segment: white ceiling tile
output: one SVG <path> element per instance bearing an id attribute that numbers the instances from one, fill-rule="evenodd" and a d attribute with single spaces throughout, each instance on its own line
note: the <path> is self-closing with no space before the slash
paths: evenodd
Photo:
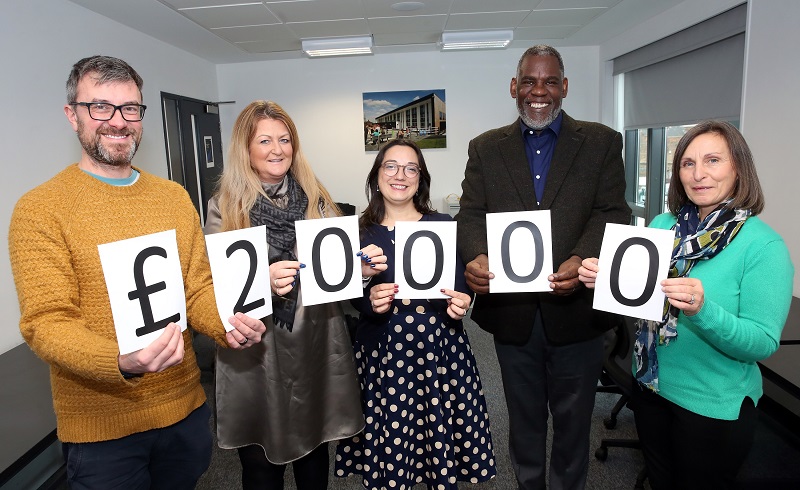
<path id="1" fill-rule="evenodd" d="M 306 0 L 296 1 L 264 2 L 269 10 L 284 22 L 304 22 L 361 18 L 365 17 L 362 1 L 358 0 Z"/>
<path id="2" fill-rule="evenodd" d="M 446 15 L 427 15 L 423 16 L 396 17 L 384 18 L 372 18 L 368 20 L 369 25 L 373 33 L 394 34 L 421 32 L 437 31 L 441 32 L 444 28 L 447 17 Z"/>
<path id="3" fill-rule="evenodd" d="M 329 37 L 336 37 L 359 36 L 367 35 L 371 33 L 366 20 L 362 19 L 355 19 L 353 20 L 341 20 L 322 22 L 304 22 L 287 24 L 287 28 L 297 37 L 301 39 Z"/>
<path id="4" fill-rule="evenodd" d="M 364 0 L 364 10 L 367 18 L 378 17 L 406 16 L 421 15 L 448 14 L 452 0 L 422 0 L 424 7 L 420 9 L 411 11 L 402 11 L 394 10 L 391 6 L 395 4 L 403 2 L 405 0 Z"/>
<path id="5" fill-rule="evenodd" d="M 581 26 L 538 26 L 534 27 L 521 27 L 514 30 L 514 41 L 525 40 L 558 39 L 563 39 L 569 36 L 579 30 Z"/>
<path id="6" fill-rule="evenodd" d="M 411 11 L 397 11 L 391 6 L 403 0 L 67 0 L 75 4 L 215 63 L 223 63 L 271 59 L 301 58 L 300 38 L 338 37 L 372 35 L 376 46 L 376 54 L 426 51 L 434 49 L 443 31 L 514 29 L 515 47 L 523 47 L 531 41 L 562 40 L 558 45 L 581 46 L 596 46 L 679 4 L 695 0 L 418 0 L 424 7 Z"/>
<path id="7" fill-rule="evenodd" d="M 375 46 L 410 45 L 415 44 L 434 44 L 439 42 L 441 37 L 441 31 L 432 31 L 428 32 L 401 33 L 395 34 L 376 34 L 373 36 Z"/>
<path id="8" fill-rule="evenodd" d="M 236 43 L 237 46 L 246 51 L 252 53 L 265 53 L 301 50 L 301 40 L 289 39 L 276 39 L 278 40 L 249 42 Z"/>
<path id="9" fill-rule="evenodd" d="M 240 4 L 248 4 L 246 3 L 256 4 L 262 2 L 255 2 L 251 0 L 242 0 L 238 1 L 234 0 L 157 0 L 163 4 L 169 6 L 175 9 L 188 8 L 203 7 L 223 5 Z"/>
<path id="10" fill-rule="evenodd" d="M 491 2 L 484 0 L 454 0 L 449 13 L 468 13 L 491 12 L 513 11 L 530 10 L 538 7 L 540 0 L 492 0 Z"/>
<path id="11" fill-rule="evenodd" d="M 260 3 L 255 5 L 243 5 L 197 9 L 181 10 L 180 13 L 193 20 L 202 26 L 207 28 L 228 27 L 256 25 L 275 24 L 282 22 Z"/>
<path id="12" fill-rule="evenodd" d="M 580 8 L 611 8 L 622 0 L 542 0 L 536 8 L 537 9 L 557 9 Z M 648 1 L 653 2 L 653 0 Z"/>
<path id="13" fill-rule="evenodd" d="M 445 29 L 449 31 L 454 30 L 472 30 L 495 29 L 512 29 L 518 26 L 523 19 L 528 15 L 528 11 L 520 12 L 504 12 L 477 14 L 451 14 L 448 19 L 446 24 Z"/>
<path id="14" fill-rule="evenodd" d="M 608 11 L 606 8 L 590 8 L 586 9 L 571 9 L 549 10 L 535 10 L 528 15 L 518 26 L 522 27 L 560 25 L 584 25 L 596 17 Z"/>
<path id="15" fill-rule="evenodd" d="M 213 33 L 233 43 L 242 42 L 264 41 L 288 39 L 296 39 L 296 36 L 283 25 L 276 25 L 250 26 L 243 27 L 223 28 L 212 29 Z"/>

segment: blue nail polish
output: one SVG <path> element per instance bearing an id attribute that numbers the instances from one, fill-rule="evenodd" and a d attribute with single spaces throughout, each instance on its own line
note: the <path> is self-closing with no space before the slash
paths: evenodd
<path id="1" fill-rule="evenodd" d="M 301 268 L 301 269 L 306 267 L 306 265 L 302 263 L 301 263 L 299 267 Z"/>
<path id="2" fill-rule="evenodd" d="M 291 284 L 291 286 L 295 286 L 296 281 L 293 281 Z"/>
<path id="3" fill-rule="evenodd" d="M 370 264 L 371 269 L 372 268 L 375 268 L 376 264 Z"/>
<path id="4" fill-rule="evenodd" d="M 371 259 L 369 258 L 367 258 L 366 261 L 367 263 L 371 263 Z"/>
<path id="5" fill-rule="evenodd" d="M 358 251 L 356 255 L 358 256 L 362 256 L 363 254 L 363 252 L 362 251 Z"/>

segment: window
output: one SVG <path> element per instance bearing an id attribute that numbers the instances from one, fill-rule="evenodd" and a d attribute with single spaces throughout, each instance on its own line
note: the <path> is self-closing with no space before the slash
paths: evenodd
<path id="1" fill-rule="evenodd" d="M 745 33 L 747 5 L 743 4 L 674 34 L 613 59 L 613 70 L 618 99 L 622 103 L 617 109 L 617 118 L 625 129 L 626 197 L 633 214 L 633 224 L 644 225 L 667 210 L 667 198 L 673 157 L 678 141 L 694 123 L 710 118 L 726 120 L 736 125 L 741 108 L 742 78 L 744 59 Z"/>

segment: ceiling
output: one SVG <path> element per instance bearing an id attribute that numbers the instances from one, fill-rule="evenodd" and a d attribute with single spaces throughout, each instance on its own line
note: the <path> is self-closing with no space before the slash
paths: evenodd
<path id="1" fill-rule="evenodd" d="M 441 32 L 510 29 L 515 33 L 512 47 L 527 47 L 538 42 L 562 46 L 598 45 L 683 1 L 677 0 L 430 0 L 413 1 L 393 0 L 288 0 L 255 2 L 244 0 L 69 0 L 76 4 L 217 64 L 304 57 L 300 49 L 302 39 L 373 35 L 375 54 L 439 50 Z"/>

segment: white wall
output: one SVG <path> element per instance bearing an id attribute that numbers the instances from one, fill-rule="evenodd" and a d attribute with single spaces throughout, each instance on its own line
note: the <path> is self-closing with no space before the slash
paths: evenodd
<path id="1" fill-rule="evenodd" d="M 0 307 L 4 319 L 0 327 L 0 354 L 23 342 L 18 330 L 19 310 L 6 247 L 9 221 L 15 203 L 23 193 L 43 182 L 80 157 L 80 146 L 64 115 L 65 82 L 73 63 L 84 57 L 99 54 L 117 56 L 129 62 L 144 79 L 144 103 L 149 106 L 144 122 L 144 139 L 134 163 L 147 171 L 166 177 L 167 173 L 160 102 L 160 91 L 208 100 L 217 100 L 216 74 L 214 65 L 64 0 L 0 1 L 0 42 L 3 73 L 0 77 L 0 91 L 3 95 L 3 105 L 0 114 L 0 134 L 3 150 L 3 175 L 0 181 Z"/>
<path id="2" fill-rule="evenodd" d="M 797 28 L 797 21 L 800 17 L 800 3 L 795 0 L 750 0 L 748 7 L 748 19 L 741 127 L 754 156 L 767 204 L 762 218 L 781 234 L 788 246 L 795 266 L 794 291 L 796 297 L 800 292 L 800 234 L 797 213 L 800 208 L 796 199 L 800 182 L 800 160 L 797 148 L 797 135 L 800 128 L 800 98 L 797 92 L 800 85 L 800 67 L 797 63 L 797 48 L 800 44 L 800 32 Z"/>
<path id="3" fill-rule="evenodd" d="M 432 178 L 431 196 L 434 206 L 441 210 L 443 197 L 451 193 L 460 194 L 469 140 L 488 129 L 510 124 L 517 116 L 515 102 L 509 91 L 510 80 L 515 74 L 517 62 L 523 49 L 473 52 L 396 54 L 332 59 L 306 59 L 223 65 L 218 66 L 220 100 L 236 100 L 236 105 L 225 105 L 220 108 L 223 142 L 227 144 L 233 123 L 239 112 L 250 102 L 257 99 L 272 100 L 283 106 L 297 125 L 303 148 L 317 175 L 337 201 L 355 204 L 361 210 L 365 205 L 364 182 L 377 152 L 364 152 L 362 93 L 379 91 L 445 89 L 447 110 L 447 149 L 424 150 Z M 569 85 L 568 97 L 564 101 L 564 108 L 573 118 L 594 120 L 598 118 L 599 100 L 597 47 L 562 48 Z"/>

